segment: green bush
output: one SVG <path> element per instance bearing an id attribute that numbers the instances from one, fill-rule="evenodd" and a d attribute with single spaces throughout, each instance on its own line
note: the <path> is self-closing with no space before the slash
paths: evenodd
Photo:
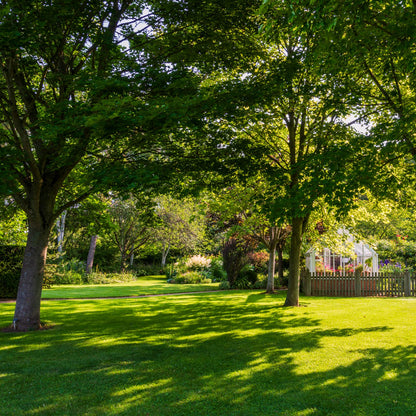
<path id="1" fill-rule="evenodd" d="M 175 283 L 189 284 L 200 283 L 204 280 L 205 280 L 203 276 L 199 273 L 195 271 L 192 271 L 181 274 L 174 278 Z"/>
<path id="2" fill-rule="evenodd" d="M 258 279 L 258 275 L 254 268 L 254 266 L 250 265 L 245 265 L 239 273 L 237 279 L 237 281 L 243 279 L 243 280 L 247 280 L 250 284 L 254 284 L 257 280 Z"/>
<path id="3" fill-rule="evenodd" d="M 219 285 L 219 289 L 222 290 L 229 290 L 230 288 L 230 284 L 228 280 L 224 281 L 221 281 Z"/>
<path id="4" fill-rule="evenodd" d="M 253 289 L 266 289 L 267 287 L 267 277 L 265 276 L 261 276 L 252 286 Z"/>
<path id="5" fill-rule="evenodd" d="M 150 276 L 159 275 L 163 273 L 163 271 L 160 266 L 161 265 L 145 264 L 138 264 L 133 266 L 128 269 L 136 274 L 136 276 Z"/>
<path id="6" fill-rule="evenodd" d="M 53 265 L 47 265 L 45 272 L 45 276 L 50 284 L 63 285 L 67 284 L 69 285 L 74 284 L 72 285 L 83 284 L 83 274 L 77 272 L 72 270 L 63 270 L 65 271 L 59 270 L 59 266 L 51 264 Z"/>
<path id="7" fill-rule="evenodd" d="M 238 277 L 238 279 L 233 283 L 232 288 L 235 289 L 249 289 L 251 286 L 251 284 L 249 280 L 244 276 L 240 277 Z"/>
<path id="8" fill-rule="evenodd" d="M 221 282 L 227 280 L 227 275 L 223 267 L 223 263 L 221 258 L 216 257 L 212 259 L 211 264 L 209 268 L 206 272 L 206 278 L 210 278 L 213 282 Z"/>
<path id="9" fill-rule="evenodd" d="M 49 285 L 54 284 L 60 285 L 71 284 L 75 285 L 82 284 L 84 280 L 85 268 L 85 263 L 77 259 L 72 259 L 66 260 L 61 257 L 57 257 L 59 258 L 52 259 L 51 262 L 46 265 L 45 271 L 45 275 L 44 279 Z"/>
<path id="10" fill-rule="evenodd" d="M 376 250 L 379 256 L 380 261 L 385 264 L 400 264 L 401 268 L 411 269 L 416 268 L 416 243 L 413 241 L 401 240 L 397 241 L 383 240 L 378 241 Z M 384 265 L 383 270 L 380 269 L 380 271 L 387 272 Z"/>
<path id="11" fill-rule="evenodd" d="M 15 298 L 17 294 L 21 270 L 24 251 L 24 247 L 20 246 L 0 246 L 0 298 Z"/>
<path id="12" fill-rule="evenodd" d="M 174 264 L 170 264 L 166 266 L 164 272 L 168 281 L 168 283 L 172 283 L 178 274 L 178 271 Z"/>
<path id="13" fill-rule="evenodd" d="M 287 287 L 288 285 L 288 278 L 289 272 L 288 270 L 284 270 L 283 273 L 283 277 L 281 278 L 280 279 L 276 273 L 275 278 L 275 286 L 280 287 Z"/>
<path id="14" fill-rule="evenodd" d="M 121 283 L 133 281 L 137 278 L 135 274 L 126 272 L 127 273 L 111 273 L 93 272 L 85 275 L 85 282 L 88 284 L 106 284 Z"/>

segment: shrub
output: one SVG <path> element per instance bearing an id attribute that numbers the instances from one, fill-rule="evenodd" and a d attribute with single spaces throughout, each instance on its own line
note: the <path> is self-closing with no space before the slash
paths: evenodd
<path id="1" fill-rule="evenodd" d="M 248 256 L 250 263 L 254 268 L 255 271 L 259 273 L 267 273 L 268 267 L 269 257 L 269 253 L 265 251 L 261 251 L 259 252 L 253 252 L 248 254 Z"/>
<path id="2" fill-rule="evenodd" d="M 136 274 L 136 276 L 151 276 L 163 274 L 163 270 L 161 269 L 160 265 L 148 264 L 138 264 L 128 268 L 130 270 Z"/>
<path id="3" fill-rule="evenodd" d="M 243 267 L 238 276 L 237 280 L 243 279 L 247 280 L 250 284 L 254 284 L 257 280 L 257 273 L 252 265 L 247 265 Z"/>
<path id="4" fill-rule="evenodd" d="M 287 270 L 286 269 L 283 273 L 283 277 L 281 278 L 278 277 L 278 275 L 275 275 L 276 282 L 276 286 L 279 287 L 287 287 L 288 283 L 288 279 L 289 271 Z"/>
<path id="5" fill-rule="evenodd" d="M 136 275 L 133 273 L 110 273 L 94 272 L 86 275 L 86 283 L 91 284 L 104 284 L 121 283 L 128 282 L 136 280 Z"/>
<path id="6" fill-rule="evenodd" d="M 205 280 L 203 276 L 199 273 L 195 271 L 192 271 L 181 274 L 174 278 L 175 283 L 190 284 L 196 283 L 200 283 L 204 280 Z"/>
<path id="7" fill-rule="evenodd" d="M 228 281 L 230 282 L 231 287 L 233 287 L 234 283 L 237 279 L 239 273 L 242 269 L 248 262 L 248 258 L 247 254 L 250 248 L 249 244 L 245 243 L 244 241 L 240 241 L 234 238 L 229 238 L 225 244 L 222 252 L 223 256 L 223 266 L 227 274 Z"/>
<path id="8" fill-rule="evenodd" d="M 17 294 L 21 270 L 24 251 L 24 247 L 20 246 L 0 246 L 0 298 L 15 298 Z"/>
<path id="9" fill-rule="evenodd" d="M 185 267 L 190 271 L 199 271 L 210 268 L 211 263 L 211 259 L 203 256 L 201 255 L 195 255 L 191 257 L 185 262 Z"/>
<path id="10" fill-rule="evenodd" d="M 204 278 L 204 276 L 197 272 L 187 272 L 182 274 L 181 274 L 175 278 L 171 278 L 167 280 L 168 283 L 187 284 L 192 284 L 201 283 L 205 284 L 213 282 L 212 281 L 212 280 L 208 278 Z"/>
<path id="11" fill-rule="evenodd" d="M 230 284 L 228 280 L 220 282 L 219 287 L 220 290 L 229 290 L 230 288 Z"/>
<path id="12" fill-rule="evenodd" d="M 50 284 L 82 284 L 84 280 L 85 268 L 85 263 L 77 259 L 72 259 L 66 260 L 58 257 L 54 259 L 46 265 L 45 272 L 45 280 Z"/>
<path id="13" fill-rule="evenodd" d="M 178 274 L 178 271 L 174 264 L 170 264 L 166 266 L 164 271 L 167 279 L 168 281 L 168 283 L 172 283 L 172 282 Z"/>
<path id="14" fill-rule="evenodd" d="M 239 277 L 234 283 L 232 286 L 232 288 L 237 289 L 248 289 L 251 287 L 251 283 L 249 281 L 246 277 Z"/>
<path id="15" fill-rule="evenodd" d="M 253 289 L 266 289 L 267 287 L 267 277 L 263 276 L 255 282 L 252 286 Z"/>
<path id="16" fill-rule="evenodd" d="M 227 275 L 223 267 L 223 264 L 222 259 L 217 257 L 218 258 L 212 258 L 210 267 L 204 273 L 205 277 L 210 279 L 214 282 L 219 282 L 223 281 L 227 279 Z"/>
<path id="17" fill-rule="evenodd" d="M 45 276 L 47 280 L 51 285 L 54 284 L 60 285 L 71 284 L 82 284 L 84 280 L 83 277 L 84 275 L 75 271 L 71 270 L 64 271 L 60 270 L 58 265 L 52 264 L 48 264 L 45 269 Z"/>

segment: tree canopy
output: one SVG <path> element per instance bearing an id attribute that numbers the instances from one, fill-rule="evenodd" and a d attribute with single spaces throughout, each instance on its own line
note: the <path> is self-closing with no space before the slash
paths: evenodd
<path id="1" fill-rule="evenodd" d="M 26 329 L 39 326 L 41 284 L 50 230 L 61 212 L 102 188 L 117 187 L 133 188 L 145 183 L 154 185 L 158 179 L 158 164 L 163 144 L 160 139 L 169 140 L 168 132 L 195 116 L 195 93 L 201 78 L 209 69 L 229 65 L 234 55 L 229 48 L 230 42 L 245 37 L 236 23 L 242 23 L 240 9 L 250 7 L 250 3 L 213 1 L 201 4 L 192 1 L 182 2 L 120 0 L 108 1 L 95 0 L 70 2 L 59 0 L 44 2 L 33 0 L 17 1 L 12 0 L 1 3 L 0 80 L 0 172 L 2 179 L 1 192 L 11 196 L 28 217 L 29 232 L 15 313 L 14 328 Z M 201 58 L 201 51 L 211 51 L 211 62 L 207 57 Z"/>

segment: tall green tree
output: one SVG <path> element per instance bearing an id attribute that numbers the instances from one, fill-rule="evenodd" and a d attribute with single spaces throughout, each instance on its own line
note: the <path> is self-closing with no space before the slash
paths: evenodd
<path id="1" fill-rule="evenodd" d="M 287 1 L 266 2 L 262 10 L 269 47 L 269 56 L 259 67 L 253 78 L 264 94 L 265 102 L 257 111 L 257 120 L 246 127 L 247 134 L 264 149 L 264 165 L 262 169 L 275 193 L 272 209 L 275 216 L 288 222 L 291 227 L 289 281 L 285 306 L 299 306 L 299 278 L 302 241 L 311 215 L 319 198 L 343 210 L 351 204 L 351 192 L 360 185 L 355 182 L 352 161 L 359 156 L 360 149 L 357 145 L 354 134 L 344 121 L 356 104 L 357 98 L 347 94 L 349 80 L 347 74 L 333 78 L 326 73 L 326 64 L 330 56 L 326 55 L 320 44 L 327 40 L 322 30 L 310 30 L 307 26 L 299 28 L 292 24 L 292 16 L 296 11 L 297 3 Z"/>
<path id="2" fill-rule="evenodd" d="M 40 327 L 40 305 L 42 281 L 50 230 L 62 212 L 101 188 L 126 186 L 132 188 L 142 183 L 156 183 L 159 173 L 145 166 L 151 153 L 161 155 L 161 136 L 168 141 L 169 136 L 160 132 L 174 130 L 184 118 L 194 122 L 202 117 L 197 106 L 196 87 L 202 74 L 220 66 L 234 64 L 235 53 L 230 46 L 238 39 L 248 39 L 238 27 L 244 18 L 241 10 L 253 2 L 213 1 L 203 3 L 192 1 L 178 2 L 127 0 L 101 0 L 73 1 L 7 0 L 0 4 L 0 157 L 1 192 L 10 195 L 27 215 L 29 229 L 13 324 L 16 331 Z M 244 46 L 242 41 L 236 44 L 238 52 Z"/>
<path id="3" fill-rule="evenodd" d="M 367 128 L 367 141 L 374 143 L 372 151 L 374 155 L 379 154 L 379 174 L 375 177 L 389 192 L 396 182 L 405 179 L 409 174 L 414 175 L 414 160 L 416 153 L 416 138 L 414 128 L 416 116 L 414 103 L 416 98 L 415 80 L 416 58 L 416 5 L 414 1 L 374 0 L 367 1 L 361 0 L 346 2 L 337 0 L 319 1 L 299 0 L 293 14 L 293 24 L 298 27 L 307 27 L 311 30 L 322 30 L 326 39 L 322 46 L 330 53 L 331 58 L 328 62 L 327 74 L 336 78 L 347 72 L 352 81 L 349 85 L 349 94 L 359 97 L 359 102 L 355 109 L 355 115 Z M 404 176 L 393 170 L 394 162 L 400 158 L 407 161 L 407 171 L 401 167 Z M 308 13 L 312 8 L 315 13 Z"/>

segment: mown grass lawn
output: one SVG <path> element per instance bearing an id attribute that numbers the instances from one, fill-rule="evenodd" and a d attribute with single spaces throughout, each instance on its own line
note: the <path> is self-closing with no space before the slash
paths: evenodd
<path id="1" fill-rule="evenodd" d="M 172 293 L 193 292 L 217 290 L 220 283 L 200 284 L 170 284 L 166 282 L 166 276 L 148 276 L 139 278 L 135 281 L 117 284 L 101 285 L 56 285 L 49 289 L 42 290 L 42 299 L 65 298 L 78 298 L 101 297 L 134 296 L 158 294 L 165 293 Z"/>
<path id="2" fill-rule="evenodd" d="M 268 295 L 252 291 L 223 292 L 127 299 L 48 301 L 42 305 L 43 318 L 55 324 L 52 330 L 24 333 L 0 333 L 0 415 L 243 415 L 378 415 L 416 415 L 416 323 L 416 299 L 368 299 L 303 298 L 300 308 L 281 308 L 285 295 Z M 14 304 L 0 304 L 0 327 L 6 326 L 12 319 Z"/>

